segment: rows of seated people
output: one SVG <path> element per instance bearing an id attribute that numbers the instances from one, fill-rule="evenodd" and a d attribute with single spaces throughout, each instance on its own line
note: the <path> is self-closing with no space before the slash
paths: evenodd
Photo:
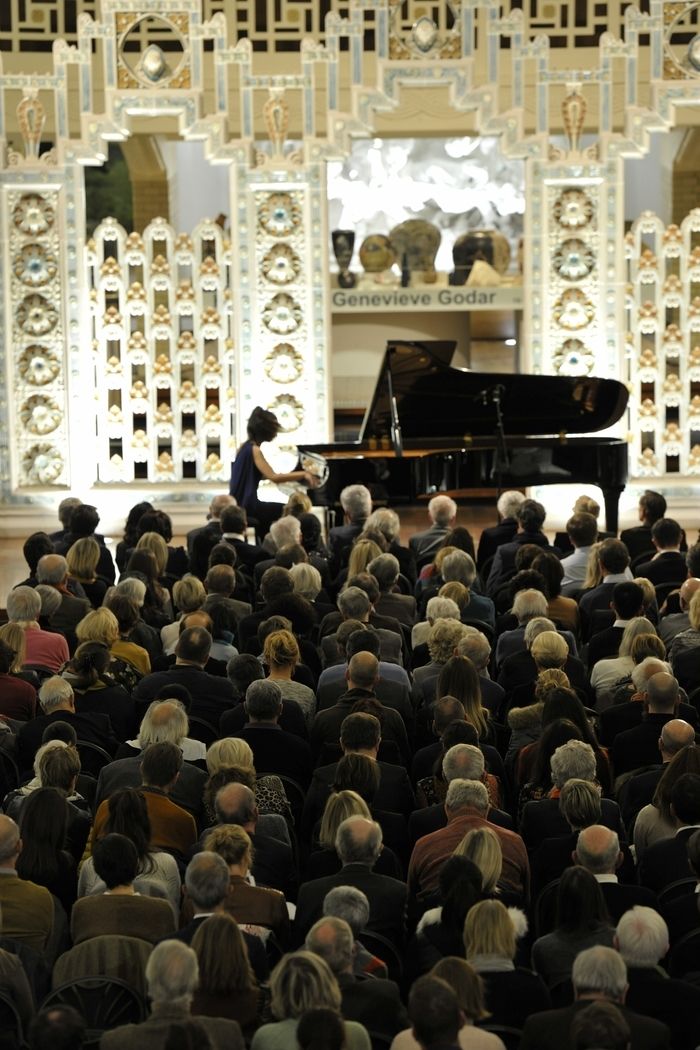
<path id="1" fill-rule="evenodd" d="M 23 545 L 30 575 L 6 595 L 7 623 L 0 630 L 0 1009 L 6 1046 L 79 1047 L 85 1039 L 106 1049 L 190 1046 L 368 1050 L 628 1047 L 694 1050 L 700 1043 L 700 753 L 696 740 L 700 686 L 700 544 L 690 545 L 657 492 L 641 496 L 639 526 L 617 537 L 598 532 L 596 502 L 582 496 L 554 545 L 546 535 L 543 505 L 510 491 L 500 496 L 497 524 L 482 531 L 477 550 L 453 500 L 439 495 L 428 504 L 429 525 L 402 545 L 397 512 L 372 506 L 369 490 L 354 484 L 340 496 L 346 519 L 324 536 L 305 496 L 294 496 L 267 536 L 252 540 L 245 514 L 228 495 L 214 498 L 207 521 L 174 547 L 169 516 L 145 502 L 131 509 L 114 561 L 98 530 L 98 510 L 70 497 L 60 505 L 61 531 L 32 534 Z"/>

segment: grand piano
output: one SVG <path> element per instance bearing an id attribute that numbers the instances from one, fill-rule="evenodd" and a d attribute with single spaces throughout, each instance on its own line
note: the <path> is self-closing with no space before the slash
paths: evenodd
<path id="1" fill-rule="evenodd" d="M 375 498 L 385 498 L 394 503 L 414 502 L 440 492 L 457 497 L 532 485 L 580 483 L 598 484 L 604 496 L 607 530 L 617 533 L 619 497 L 627 480 L 628 445 L 616 437 L 593 435 L 620 420 L 629 399 L 626 387 L 616 380 L 587 377 L 529 376 L 466 371 L 449 365 L 456 346 L 454 342 L 415 342 L 395 340 L 388 343 L 372 399 L 369 403 L 357 441 L 307 445 L 303 449 L 323 456 L 329 464 L 329 479 L 317 495 L 318 500 L 332 507 L 345 484 L 366 483 Z"/>

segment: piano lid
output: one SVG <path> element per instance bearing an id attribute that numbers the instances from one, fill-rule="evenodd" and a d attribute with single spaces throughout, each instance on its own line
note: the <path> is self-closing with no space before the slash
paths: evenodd
<path id="1" fill-rule="evenodd" d="M 627 405 L 629 391 L 617 380 L 589 377 L 536 376 L 462 371 L 449 365 L 456 344 L 452 342 L 414 342 L 393 340 L 388 343 L 373 396 L 366 412 L 359 438 L 360 442 L 392 436 L 391 392 L 395 400 L 403 441 L 493 436 L 496 428 L 495 390 L 499 391 L 506 435 L 530 435 L 587 434 L 605 429 L 620 419 Z"/>

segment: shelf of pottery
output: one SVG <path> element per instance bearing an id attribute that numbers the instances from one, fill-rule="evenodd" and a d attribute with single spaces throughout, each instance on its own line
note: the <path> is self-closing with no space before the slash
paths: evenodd
<path id="1" fill-rule="evenodd" d="M 449 273 L 436 272 L 434 262 L 440 245 L 441 233 L 437 227 L 425 220 L 406 220 L 386 234 L 369 234 L 359 247 L 360 271 L 351 268 L 355 243 L 355 231 L 336 229 L 331 235 L 337 271 L 331 274 L 332 310 L 335 314 L 359 310 L 380 311 L 404 310 L 431 311 L 520 309 L 524 303 L 521 273 L 508 273 L 511 253 L 508 239 L 496 230 L 473 230 L 458 236 L 453 246 L 454 270 Z"/>

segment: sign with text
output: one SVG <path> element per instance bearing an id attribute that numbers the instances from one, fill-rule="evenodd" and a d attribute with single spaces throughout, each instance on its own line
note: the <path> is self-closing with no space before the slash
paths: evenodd
<path id="1" fill-rule="evenodd" d="M 488 288 L 482 287 L 471 287 L 466 285 L 404 288 L 333 289 L 332 294 L 332 311 L 339 313 L 363 310 L 380 312 L 405 311 L 502 310 L 523 308 L 523 285 L 507 285 Z"/>

